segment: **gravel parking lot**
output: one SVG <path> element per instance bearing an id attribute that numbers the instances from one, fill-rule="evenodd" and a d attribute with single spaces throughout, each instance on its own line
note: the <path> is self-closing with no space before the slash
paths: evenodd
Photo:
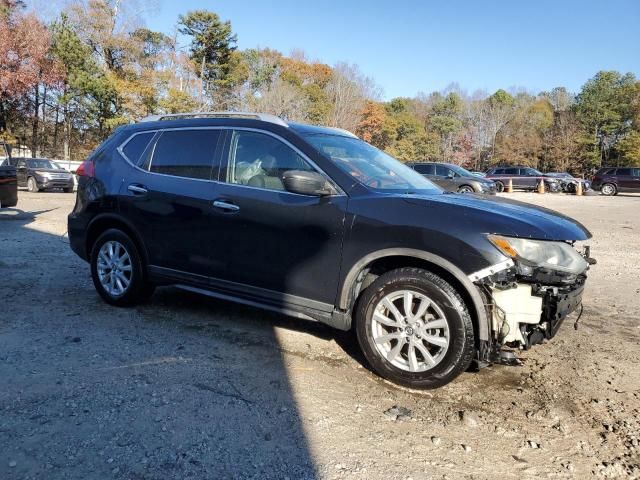
<path id="1" fill-rule="evenodd" d="M 497 366 L 466 374 L 441 390 L 425 392 L 407 391 L 379 379 L 363 367 L 352 336 L 326 327 L 167 288 L 159 289 L 148 304 L 127 311 L 108 306 L 95 294 L 87 265 L 70 251 L 64 233 L 75 194 L 20 192 L 19 207 L 0 211 L 0 479 L 36 478 L 57 479 L 282 478 L 441 479 L 474 478 L 640 478 L 640 213 L 640 195 L 620 195 L 616 197 L 517 194 L 513 197 L 555 209 L 582 221 L 593 232 L 592 254 L 599 262 L 591 272 L 578 330 L 572 328 L 575 315 L 569 318 L 554 341 L 522 353 L 523 367 Z"/>

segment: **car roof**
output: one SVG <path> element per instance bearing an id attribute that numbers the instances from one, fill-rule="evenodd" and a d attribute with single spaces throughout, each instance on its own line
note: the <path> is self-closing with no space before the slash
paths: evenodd
<path id="1" fill-rule="evenodd" d="M 147 117 L 139 122 L 122 126 L 118 131 L 132 132 L 172 128 L 216 126 L 258 128 L 269 130 L 276 128 L 288 128 L 299 134 L 325 134 L 355 138 L 359 138 L 349 131 L 333 127 L 317 126 L 294 122 L 289 122 L 273 115 L 247 112 L 197 112 L 181 114 L 157 115 Z"/>

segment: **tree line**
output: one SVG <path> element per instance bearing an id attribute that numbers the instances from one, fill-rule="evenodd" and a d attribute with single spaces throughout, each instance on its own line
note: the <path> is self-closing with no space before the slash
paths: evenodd
<path id="1" fill-rule="evenodd" d="M 79 0 L 69 3 L 53 21 L 46 22 L 26 10 L 22 0 L 0 0 L 0 140 L 29 147 L 33 156 L 81 160 L 118 126 L 129 123 L 151 114 L 214 110 L 257 111 L 275 114 L 288 120 L 345 128 L 403 161 L 446 161 L 481 170 L 495 164 L 522 164 L 546 170 L 569 171 L 579 175 L 602 165 L 640 165 L 640 83 L 631 72 L 599 71 L 574 94 L 563 87 L 535 94 L 526 91 L 464 92 L 455 84 L 444 91 L 382 101 L 381 89 L 355 65 L 341 63 L 331 66 L 309 59 L 301 50 L 286 55 L 267 48 L 239 50 L 232 24 L 211 11 L 199 10 L 179 15 L 173 35 L 146 29 L 129 0 Z"/>

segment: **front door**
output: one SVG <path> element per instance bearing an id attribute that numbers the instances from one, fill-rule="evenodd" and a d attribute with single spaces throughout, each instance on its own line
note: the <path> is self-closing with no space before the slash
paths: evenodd
<path id="1" fill-rule="evenodd" d="M 283 173 L 289 170 L 317 170 L 304 155 L 287 142 L 266 132 L 236 130 L 229 131 L 216 201 L 214 225 L 219 234 L 216 240 L 216 267 L 211 275 L 227 282 L 233 282 L 252 295 L 277 303 L 287 303 L 327 310 L 333 306 L 337 291 L 343 236 L 343 224 L 348 198 L 343 194 L 325 197 L 309 196 L 292 193 L 285 190 L 282 179 Z"/>

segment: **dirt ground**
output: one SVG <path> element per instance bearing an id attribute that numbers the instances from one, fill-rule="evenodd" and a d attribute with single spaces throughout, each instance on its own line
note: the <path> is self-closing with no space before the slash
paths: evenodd
<path id="1" fill-rule="evenodd" d="M 73 206 L 74 194 L 20 192 L 19 207 L 0 211 L 0 479 L 105 479 L 298 478 L 347 479 L 640 478 L 640 274 L 640 196 L 586 197 L 516 193 L 513 197 L 555 209 L 581 220 L 593 233 L 592 254 L 599 261 L 590 274 L 584 301 L 584 313 L 576 331 L 571 316 L 553 341 L 522 353 L 523 367 L 492 366 L 477 373 L 466 373 L 445 388 L 427 392 L 408 391 L 382 381 L 363 367 L 352 336 L 318 325 L 169 288 L 159 289 L 148 304 L 126 311 L 102 303 L 91 284 L 88 266 L 70 251 L 65 236 L 66 216 Z"/>

